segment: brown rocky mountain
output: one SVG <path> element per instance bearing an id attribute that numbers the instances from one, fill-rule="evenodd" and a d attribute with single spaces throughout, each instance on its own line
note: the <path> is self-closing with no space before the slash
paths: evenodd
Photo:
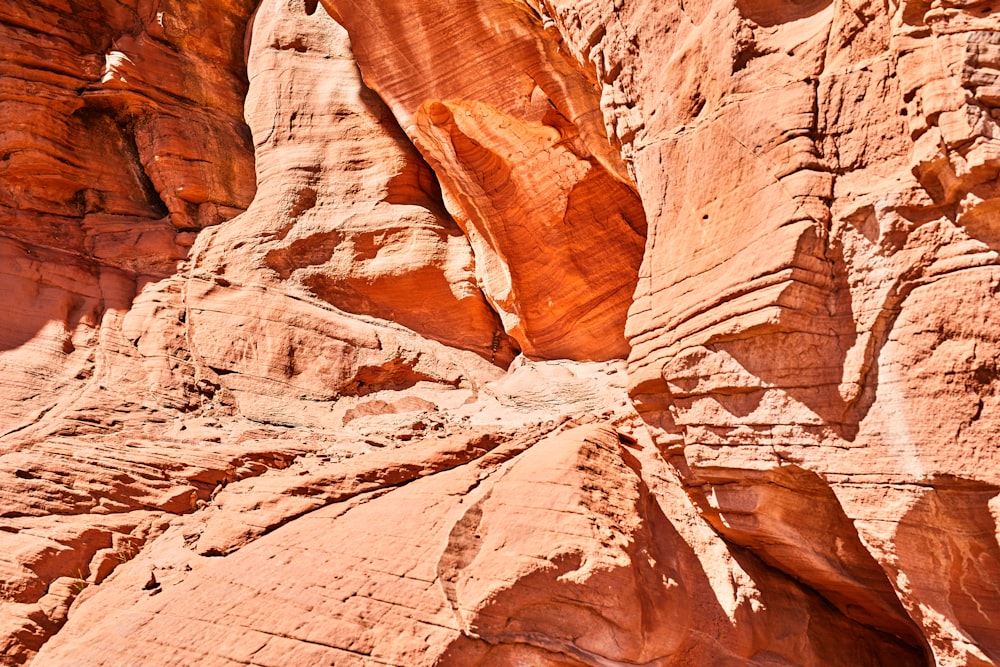
<path id="1" fill-rule="evenodd" d="M 977 0 L 125 0 L 0 0 L 0 666 L 439 666 L 980 666 L 1000 664 L 1000 6 Z"/>

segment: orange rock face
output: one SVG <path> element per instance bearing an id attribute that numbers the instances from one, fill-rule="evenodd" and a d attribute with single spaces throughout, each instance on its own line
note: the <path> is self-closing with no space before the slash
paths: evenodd
<path id="1" fill-rule="evenodd" d="M 457 667 L 624 665 L 988 665 L 1000 663 L 1000 459 L 1000 321 L 995 307 L 1000 286 L 1000 11 L 986 2 L 697 0 L 682 3 L 545 0 L 420 1 L 236 0 L 5 1 L 0 10 L 0 364 L 0 665 L 379 665 Z"/>
<path id="2" fill-rule="evenodd" d="M 587 75 L 559 50 L 557 40 L 540 39 L 538 17 L 520 3 L 492 3 L 483 9 L 475 2 L 425 2 L 413 11 L 388 3 L 347 0 L 324 0 L 324 5 L 347 28 L 364 80 L 385 100 L 405 131 L 438 175 L 446 206 L 467 236 L 477 259 L 477 275 L 489 300 L 501 317 L 505 328 L 528 357 L 602 360 L 626 355 L 628 347 L 622 334 L 642 254 L 646 225 L 643 208 L 601 121 L 599 96 Z"/>

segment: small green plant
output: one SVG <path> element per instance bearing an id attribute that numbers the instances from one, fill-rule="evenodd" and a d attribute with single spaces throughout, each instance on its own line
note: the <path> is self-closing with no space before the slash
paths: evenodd
<path id="1" fill-rule="evenodd" d="M 89 584 L 78 567 L 77 574 L 77 580 L 72 582 L 70 585 L 71 590 L 77 595 L 78 595 L 85 589 L 89 586 Z"/>

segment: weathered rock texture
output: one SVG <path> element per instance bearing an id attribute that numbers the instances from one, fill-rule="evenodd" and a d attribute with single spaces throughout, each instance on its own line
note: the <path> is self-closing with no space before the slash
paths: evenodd
<path id="1" fill-rule="evenodd" d="M 0 437 L 0 665 L 436 665 L 442 667 L 669 665 L 988 665 L 1000 663 L 1000 367 L 1000 8 L 975 0 L 688 0 L 682 3 L 610 0 L 184 0 L 0 0 Z"/>

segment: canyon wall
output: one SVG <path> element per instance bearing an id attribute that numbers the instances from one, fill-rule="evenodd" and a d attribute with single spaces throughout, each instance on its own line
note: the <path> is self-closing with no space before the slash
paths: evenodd
<path id="1" fill-rule="evenodd" d="M 1000 663 L 1000 300 L 1000 10 L 981 0 L 689 0 L 672 4 L 647 0 L 379 0 L 6 0 L 0 9 L 0 335 L 0 665 L 419 665 L 496 667 L 510 665 L 991 665 Z"/>

